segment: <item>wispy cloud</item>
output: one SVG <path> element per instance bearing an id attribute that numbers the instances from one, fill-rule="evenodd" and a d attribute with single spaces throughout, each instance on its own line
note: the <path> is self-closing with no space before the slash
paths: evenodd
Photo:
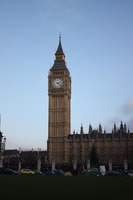
<path id="1" fill-rule="evenodd" d="M 83 14 L 80 14 L 82 13 L 75 11 L 77 10 L 73 10 L 70 8 L 64 8 L 64 12 L 67 16 L 71 18 L 72 21 L 79 21 L 83 19 Z"/>
<path id="2" fill-rule="evenodd" d="M 111 128 L 111 127 L 115 122 L 118 128 L 119 128 L 119 125 L 122 120 L 124 124 L 125 123 L 127 124 L 127 128 L 129 128 L 130 132 L 133 132 L 133 116 L 132 118 L 133 110 L 133 97 L 131 97 L 122 107 L 121 111 L 115 115 L 117 116 L 112 118 L 107 122 L 107 129 L 110 128 Z"/>
<path id="3" fill-rule="evenodd" d="M 109 120 L 108 120 L 105 126 L 105 130 L 109 133 L 111 132 L 114 126 L 114 122 L 116 125 L 116 127 L 117 125 L 119 129 L 120 121 L 122 121 L 118 118 L 120 117 L 113 117 Z"/>
<path id="4" fill-rule="evenodd" d="M 124 114 L 133 113 L 133 97 L 132 97 L 124 104 L 123 108 L 123 112 Z"/>
<path id="5" fill-rule="evenodd" d="M 132 118 L 127 122 L 127 126 L 130 130 L 130 132 L 133 132 L 133 118 Z"/>
<path id="6" fill-rule="evenodd" d="M 65 28 L 65 26 L 63 24 L 59 23 L 54 23 L 54 26 L 58 31 L 63 32 L 64 32 Z"/>
<path id="7" fill-rule="evenodd" d="M 59 7 L 60 3 L 60 0 L 47 0 L 47 2 L 51 8 L 55 8 L 55 9 Z"/>
<path id="8" fill-rule="evenodd" d="M 54 16 L 56 10 L 60 10 L 60 3 L 59 1 L 61 0 L 44 0 L 46 1 L 42 0 L 36 0 L 34 4 L 35 7 L 40 11 L 39 16 L 42 18 L 49 18 Z"/>
<path id="9" fill-rule="evenodd" d="M 78 10 L 73 6 L 74 2 L 77 3 L 80 1 L 78 0 L 69 0 L 65 1 L 61 0 L 48 0 L 44 1 L 40 0 L 39 4 L 38 2 L 38 5 L 36 1 L 37 6 L 40 6 L 40 17 L 43 17 L 56 19 L 57 16 L 57 14 L 60 19 L 66 19 L 70 21 L 71 22 L 75 22 L 79 21 L 83 19 L 83 12 L 82 14 L 80 10 L 76 11 Z"/>

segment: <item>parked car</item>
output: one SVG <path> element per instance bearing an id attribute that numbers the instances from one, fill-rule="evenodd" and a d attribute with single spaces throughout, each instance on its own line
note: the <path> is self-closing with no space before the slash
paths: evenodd
<path id="1" fill-rule="evenodd" d="M 0 174 L 11 174 L 9 175 L 13 174 L 11 175 L 17 175 L 18 173 L 18 172 L 14 170 L 9 168 L 4 168 L 6 169 L 2 168 L 4 169 L 0 169 Z"/>
<path id="2" fill-rule="evenodd" d="M 59 176 L 64 176 L 64 173 L 66 173 L 62 170 L 54 170 L 54 175 Z"/>
<path id="3" fill-rule="evenodd" d="M 31 171 L 35 172 L 35 175 L 42 175 L 42 172 L 39 171 L 34 169 L 31 169 Z"/>
<path id="4" fill-rule="evenodd" d="M 72 173 L 70 172 L 65 172 L 64 176 L 72 176 Z"/>
<path id="5" fill-rule="evenodd" d="M 87 172 L 83 172 L 82 175 L 85 176 L 102 176 L 102 173 L 99 171 L 89 171 L 91 172 L 85 171 Z"/>
<path id="6" fill-rule="evenodd" d="M 128 175 L 128 176 L 133 177 L 133 172 L 129 172 Z"/>
<path id="7" fill-rule="evenodd" d="M 47 170 L 47 171 L 42 174 L 48 176 L 52 176 L 56 173 L 53 171 L 52 171 Z"/>
<path id="8" fill-rule="evenodd" d="M 124 175 L 120 172 L 113 171 L 109 171 L 104 175 L 107 176 L 121 176 Z"/>
<path id="9" fill-rule="evenodd" d="M 35 173 L 35 172 L 29 169 L 22 169 L 21 172 L 22 175 L 34 175 Z"/>

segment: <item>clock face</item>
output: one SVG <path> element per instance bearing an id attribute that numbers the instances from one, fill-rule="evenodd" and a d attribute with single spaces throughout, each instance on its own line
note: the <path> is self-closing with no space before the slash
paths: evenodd
<path id="1" fill-rule="evenodd" d="M 54 89 L 55 88 L 59 88 L 63 85 L 63 81 L 59 78 L 55 78 L 57 79 L 54 79 L 53 84 Z"/>

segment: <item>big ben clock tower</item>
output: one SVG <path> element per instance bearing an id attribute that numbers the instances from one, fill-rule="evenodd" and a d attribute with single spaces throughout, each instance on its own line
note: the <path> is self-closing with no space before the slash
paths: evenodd
<path id="1" fill-rule="evenodd" d="M 71 96 L 71 79 L 69 71 L 66 65 L 65 59 L 65 55 L 62 48 L 61 41 L 61 35 L 59 38 L 59 43 L 55 56 L 54 64 L 50 70 L 48 78 L 48 84 L 49 106 L 49 111 L 48 132 L 48 159 L 51 163 L 54 159 L 56 163 L 58 163 L 67 162 L 68 158 L 68 150 L 67 146 L 68 141 L 67 140 L 68 136 L 70 133 L 70 124 L 71 126 L 70 117 L 70 110 L 71 104 L 70 106 Z"/>

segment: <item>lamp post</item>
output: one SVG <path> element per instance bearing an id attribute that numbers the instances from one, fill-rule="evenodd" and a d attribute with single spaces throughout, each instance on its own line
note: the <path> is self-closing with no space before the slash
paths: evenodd
<path id="1" fill-rule="evenodd" d="M 4 167 L 3 166 L 3 162 L 4 158 L 3 153 L 4 155 L 6 141 L 6 137 L 5 136 L 2 143 L 2 136 L 3 138 L 2 133 L 0 130 L 0 168 Z"/>
<path id="2" fill-rule="evenodd" d="M 127 160 L 126 169 L 125 169 L 128 173 L 128 138 L 126 141 L 126 162 Z"/>
<path id="3" fill-rule="evenodd" d="M 21 170 L 21 152 L 22 150 L 20 146 L 19 150 L 18 163 L 18 171 L 20 174 Z"/>
<path id="4" fill-rule="evenodd" d="M 37 162 L 37 169 L 39 173 L 41 170 L 41 157 L 40 153 L 41 149 L 39 147 L 38 149 Z"/>
<path id="5" fill-rule="evenodd" d="M 124 167 L 125 173 L 128 173 L 128 140 L 127 138 L 126 143 L 125 154 Z"/>

